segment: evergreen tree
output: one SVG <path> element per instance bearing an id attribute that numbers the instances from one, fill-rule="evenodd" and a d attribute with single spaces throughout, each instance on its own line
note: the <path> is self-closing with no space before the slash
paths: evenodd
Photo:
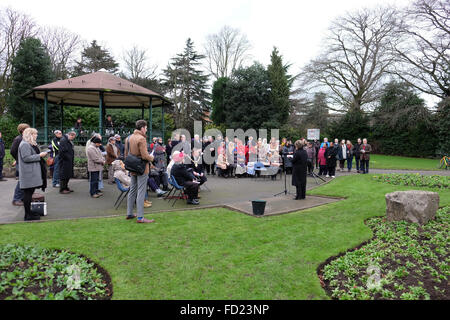
<path id="1" fill-rule="evenodd" d="M 386 154 L 410 156 L 427 156 L 434 155 L 437 143 L 434 126 L 431 113 L 425 106 L 424 100 L 419 97 L 414 91 L 410 85 L 403 83 L 391 82 L 385 86 L 380 105 L 374 110 L 373 117 L 373 139 L 379 147 L 379 151 Z"/>
<path id="2" fill-rule="evenodd" d="M 321 134 L 327 133 L 329 112 L 326 94 L 322 92 L 317 92 L 319 93 L 315 93 L 312 101 L 308 101 L 305 107 L 304 124 L 308 126 L 308 128 L 317 128 L 321 130 Z"/>
<path id="3" fill-rule="evenodd" d="M 251 128 L 258 130 L 260 128 L 278 128 L 278 119 L 272 114 L 273 110 L 271 95 L 270 81 L 267 70 L 259 63 L 255 62 L 252 66 L 245 68 L 241 68 L 233 72 L 231 79 L 227 82 L 227 86 L 225 92 L 225 103 L 226 124 L 227 128 L 241 128 L 244 130 Z"/>
<path id="4" fill-rule="evenodd" d="M 227 113 L 225 111 L 226 104 L 225 103 L 225 92 L 228 80 L 230 79 L 226 77 L 222 77 L 214 82 L 212 90 L 212 109 L 211 118 L 215 124 L 220 125 L 226 122 Z"/>
<path id="5" fill-rule="evenodd" d="M 12 62 L 12 69 L 11 74 L 12 82 L 12 86 L 8 93 L 7 102 L 8 100 L 8 111 L 13 117 L 19 121 L 32 124 L 32 102 L 26 99 L 21 96 L 34 87 L 46 84 L 52 82 L 55 78 L 52 69 L 50 57 L 39 39 L 33 38 L 26 38 L 21 42 L 17 53 Z M 38 124 L 43 122 L 43 103 L 36 103 L 37 115 L 36 120 Z M 58 118 L 59 114 L 51 111 L 52 106 L 49 106 L 49 122 L 56 122 Z"/>
<path id="6" fill-rule="evenodd" d="M 287 71 L 290 65 L 283 65 L 282 58 L 275 46 L 271 54 L 271 64 L 268 66 L 267 71 L 269 76 L 271 88 L 271 102 L 274 109 L 270 112 L 273 114 L 272 122 L 278 122 L 278 126 L 286 122 L 289 116 L 290 110 L 290 103 L 289 99 L 290 93 L 290 89 L 293 80 L 287 75 Z"/>
<path id="7" fill-rule="evenodd" d="M 441 101 L 438 105 L 436 116 L 436 128 L 438 139 L 437 155 L 441 157 L 445 154 L 450 156 L 450 98 L 448 97 Z"/>
<path id="8" fill-rule="evenodd" d="M 81 61 L 77 61 L 74 70 L 74 76 L 79 76 L 90 73 L 96 72 L 103 69 L 110 73 L 117 73 L 119 64 L 115 62 L 114 58 L 110 54 L 109 52 L 97 44 L 96 40 L 93 40 L 90 46 L 85 48 L 84 49 L 81 55 Z"/>
<path id="9" fill-rule="evenodd" d="M 355 145 L 357 138 L 367 138 L 371 145 L 370 128 L 370 119 L 368 115 L 364 111 L 356 109 L 348 111 L 343 117 L 336 121 L 332 122 L 329 126 L 327 134 L 329 141 L 334 141 L 335 137 L 339 139 L 339 143 L 342 139 L 349 140 Z"/>
<path id="10" fill-rule="evenodd" d="M 208 76 L 198 69 L 204 56 L 196 52 L 191 38 L 187 39 L 185 48 L 183 53 L 177 54 L 163 71 L 165 79 L 163 83 L 172 99 L 174 103 L 175 110 L 173 112 L 174 120 L 177 128 L 184 128 L 193 132 L 193 121 L 197 120 L 201 121 L 205 112 L 210 110 L 210 95 L 207 91 Z"/>

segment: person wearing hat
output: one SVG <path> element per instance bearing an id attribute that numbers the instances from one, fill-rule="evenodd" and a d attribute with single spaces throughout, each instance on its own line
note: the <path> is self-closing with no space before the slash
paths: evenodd
<path id="1" fill-rule="evenodd" d="M 198 196 L 199 182 L 196 180 L 194 175 L 188 170 L 186 166 L 183 162 L 185 155 L 182 151 L 180 153 L 172 155 L 172 159 L 174 162 L 170 172 L 174 179 L 176 180 L 177 184 L 185 188 L 188 199 L 187 203 L 194 205 L 199 205 Z"/>
<path id="2" fill-rule="evenodd" d="M 113 170 L 112 165 L 111 167 L 112 162 L 118 159 L 120 155 L 120 151 L 116 145 L 115 146 L 116 141 L 113 135 L 108 139 L 108 143 L 106 149 L 106 163 L 108 166 L 108 181 L 109 185 L 114 183 Z"/>
<path id="3" fill-rule="evenodd" d="M 103 141 L 99 138 L 95 136 L 92 139 L 87 151 L 88 161 L 88 168 L 90 184 L 90 194 L 92 198 L 97 198 L 103 195 L 99 190 L 99 176 L 104 164 L 105 164 L 105 160 L 99 147 Z"/>

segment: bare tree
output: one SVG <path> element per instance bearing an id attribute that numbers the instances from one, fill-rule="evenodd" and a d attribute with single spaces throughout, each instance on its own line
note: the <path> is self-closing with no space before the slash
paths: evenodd
<path id="1" fill-rule="evenodd" d="M 404 41 L 393 47 L 398 57 L 398 67 L 393 71 L 397 76 L 422 92 L 438 97 L 443 99 L 450 96 L 450 5 L 448 1 L 444 0 L 417 0 L 406 10 L 400 26 Z"/>
<path id="2" fill-rule="evenodd" d="M 126 68 L 125 72 L 128 78 L 132 81 L 136 81 L 140 79 L 155 79 L 157 75 L 156 71 L 158 66 L 148 64 L 147 50 L 138 48 L 135 44 L 131 49 L 124 51 L 123 56 L 123 60 L 125 64 Z"/>
<path id="3" fill-rule="evenodd" d="M 52 67 L 54 73 L 57 79 L 67 79 L 70 74 L 70 70 L 73 66 L 75 61 L 74 54 L 78 52 L 81 47 L 81 40 L 79 35 L 73 33 L 62 27 L 45 27 L 40 29 L 40 37 L 44 46 L 47 50 L 51 59 Z"/>
<path id="4" fill-rule="evenodd" d="M 11 80 L 10 76 L 11 72 L 11 63 L 19 47 L 22 40 L 28 37 L 34 37 L 37 33 L 35 22 L 29 16 L 9 8 L 0 10 L 0 114 L 4 113 L 6 109 L 6 96 L 11 86 Z"/>
<path id="5" fill-rule="evenodd" d="M 386 7 L 373 9 L 363 9 L 359 11 L 348 13 L 334 21 L 329 29 L 329 35 L 326 39 L 324 52 L 317 58 L 311 61 L 303 70 L 302 77 L 302 86 L 307 86 L 311 92 L 325 90 L 331 99 L 328 109 L 341 112 L 348 110 L 361 110 L 364 106 L 368 106 L 379 98 L 381 86 L 383 79 L 394 60 L 389 45 L 398 41 L 396 30 L 397 11 L 393 8 Z"/>
<path id="6" fill-rule="evenodd" d="M 217 34 L 208 35 L 206 44 L 204 48 L 206 54 L 207 68 L 212 75 L 217 79 L 221 77 L 226 77 L 230 75 L 232 71 L 240 67 L 245 60 L 249 58 L 248 51 L 250 50 L 251 46 L 245 34 L 241 34 L 240 29 L 235 29 L 225 25 Z"/>

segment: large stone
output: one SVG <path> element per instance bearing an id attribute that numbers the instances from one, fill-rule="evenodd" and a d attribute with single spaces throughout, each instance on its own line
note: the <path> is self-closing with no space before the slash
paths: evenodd
<path id="1" fill-rule="evenodd" d="M 423 224 L 427 223 L 430 219 L 434 219 L 436 211 L 438 210 L 439 204 L 439 197 L 438 193 L 418 190 L 411 190 L 409 191 L 399 191 L 387 194 L 386 195 L 386 216 L 389 221 L 398 221 L 403 220 L 414 223 Z"/>

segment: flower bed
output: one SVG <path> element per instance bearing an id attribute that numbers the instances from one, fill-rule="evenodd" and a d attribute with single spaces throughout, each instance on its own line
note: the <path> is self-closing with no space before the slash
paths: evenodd
<path id="1" fill-rule="evenodd" d="M 374 180 L 395 185 L 402 185 L 418 187 L 424 187 L 446 189 L 450 189 L 450 177 L 446 176 L 433 175 L 429 176 L 422 175 L 418 174 L 385 174 L 374 176 L 373 177 Z"/>
<path id="2" fill-rule="evenodd" d="M 405 222 L 389 222 L 383 217 L 369 219 L 366 223 L 374 232 L 374 238 L 361 246 L 337 257 L 332 257 L 319 267 L 318 271 L 320 280 L 327 293 L 334 299 L 347 300 L 367 300 L 371 299 L 402 300 L 417 300 L 421 299 L 444 300 L 450 299 L 450 289 L 448 282 L 450 271 L 449 241 L 450 237 L 450 207 L 446 207 L 436 212 L 436 219 L 429 221 L 426 225 L 422 226 Z"/>
<path id="3" fill-rule="evenodd" d="M 70 252 L 27 246 L 9 244 L 0 246 L 0 300 L 20 299 L 39 300 L 63 300 L 67 299 L 84 300 L 89 300 L 93 299 L 100 300 L 110 299 L 112 294 L 111 280 L 108 274 L 104 269 L 82 256 Z"/>

